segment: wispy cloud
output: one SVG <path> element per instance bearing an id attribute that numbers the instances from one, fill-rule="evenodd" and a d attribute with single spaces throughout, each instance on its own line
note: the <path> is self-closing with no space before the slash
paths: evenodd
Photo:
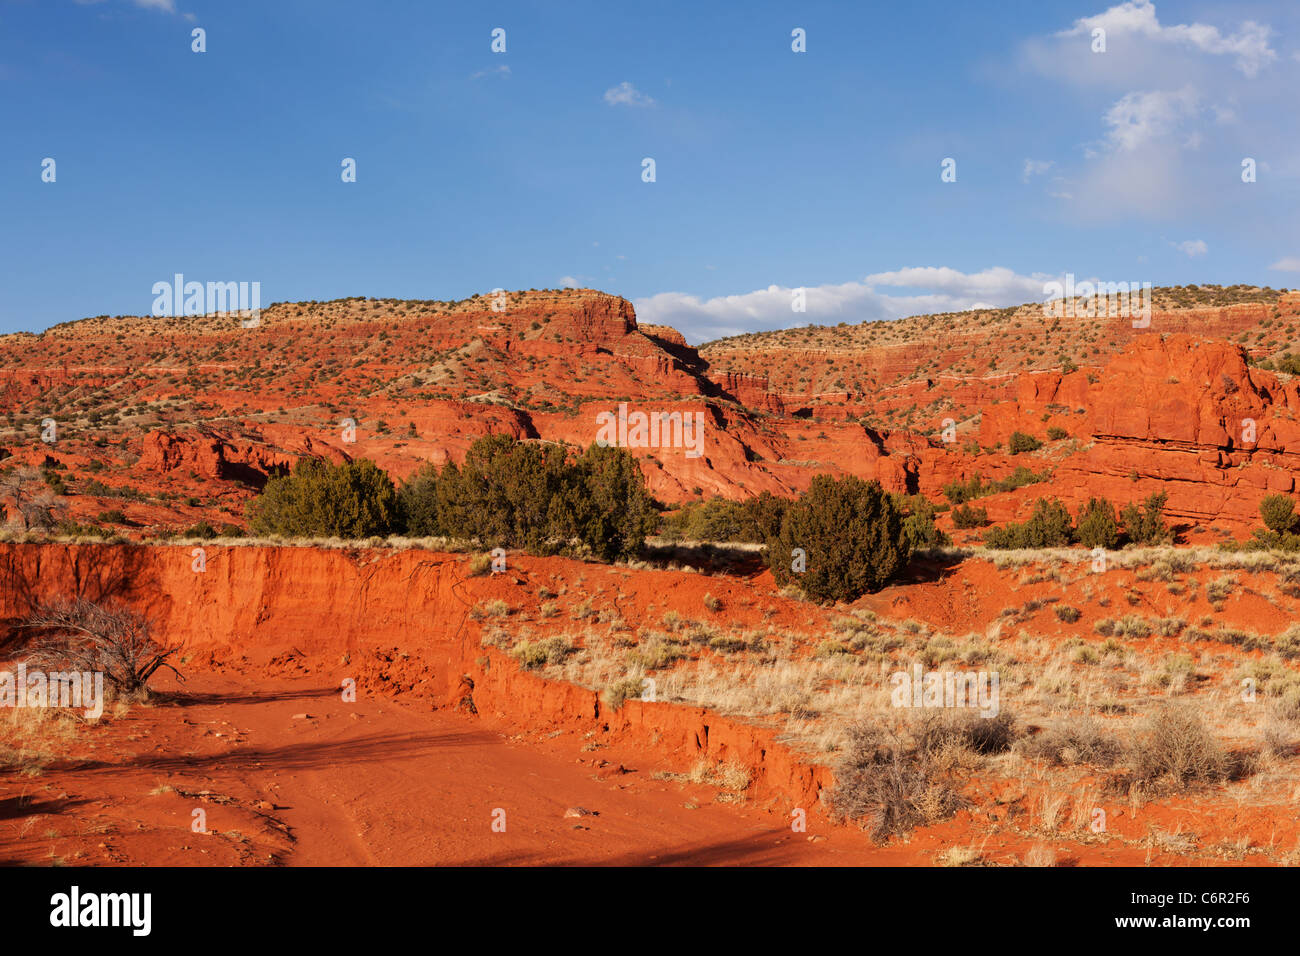
<path id="1" fill-rule="evenodd" d="M 1207 254 L 1208 250 L 1208 245 L 1204 240 L 1196 239 L 1171 243 L 1172 246 L 1182 252 L 1189 257 L 1193 258 Z"/>
<path id="2" fill-rule="evenodd" d="M 502 64 L 488 70 L 478 71 L 471 74 L 469 79 L 478 79 L 490 76 L 496 76 L 509 77 L 511 73 L 510 65 Z"/>
<path id="3" fill-rule="evenodd" d="M 646 107 L 655 105 L 654 99 L 636 89 L 631 82 L 625 81 L 605 91 L 603 98 L 606 103 L 613 106 L 623 105 L 637 107 Z"/>
<path id="4" fill-rule="evenodd" d="M 1007 306 L 1042 300 L 1044 283 L 1062 278 L 1045 274 L 1021 275 L 1000 266 L 968 274 L 948 267 L 915 267 L 868 275 L 864 280 L 803 288 L 806 312 L 792 311 L 794 287 L 774 285 L 748 293 L 703 299 L 686 293 L 667 292 L 634 301 L 639 321 L 675 327 L 694 343 L 744 332 L 775 330 L 799 325 L 880 320 L 933 312 L 963 311 L 974 308 Z M 892 294 L 876 290 L 877 286 L 912 291 L 908 294 Z"/>
<path id="5" fill-rule="evenodd" d="M 1300 272 L 1300 256 L 1285 257 L 1270 265 L 1269 269 L 1273 270 L 1291 272 Z"/>
<path id="6" fill-rule="evenodd" d="M 1160 219 L 1213 208 L 1222 200 L 1222 165 L 1206 154 L 1225 151 L 1230 155 L 1255 156 L 1266 150 L 1288 155 L 1296 144 L 1294 132 L 1270 119 L 1278 114 L 1277 84 L 1259 81 L 1265 71 L 1294 72 L 1273 48 L 1274 28 L 1252 20 L 1222 23 L 1162 23 L 1151 0 L 1127 0 L 1073 21 L 1069 27 L 1024 41 L 1018 63 L 1022 70 L 1057 80 L 1080 94 L 1074 109 L 1096 110 L 1099 93 L 1107 98 L 1098 115 L 1097 135 L 1084 139 L 1077 155 L 1057 155 L 1042 188 L 1081 218 L 1094 221 L 1137 218 Z M 1029 160 L 1021 179 L 1033 182 L 1036 169 Z M 1096 30 L 1105 30 L 1105 50 L 1093 41 Z"/>
<path id="7" fill-rule="evenodd" d="M 174 0 L 129 0 L 134 6 L 146 9 L 152 9 L 173 14 L 177 13 Z M 96 5 L 107 0 L 74 0 L 79 5 Z M 195 17 L 191 14 L 185 14 L 186 19 L 193 21 Z"/>
<path id="8" fill-rule="evenodd" d="M 1022 177 L 1022 181 L 1027 183 L 1034 176 L 1045 174 L 1055 163 L 1050 160 L 1036 160 L 1027 158 L 1024 162 Z"/>
<path id="9" fill-rule="evenodd" d="M 1114 104 L 1103 117 L 1103 123 L 1108 129 L 1107 135 L 1110 146 L 1118 150 L 1131 151 L 1171 132 L 1186 118 L 1195 114 L 1199 96 L 1190 86 L 1173 92 L 1157 91 L 1129 93 Z"/>

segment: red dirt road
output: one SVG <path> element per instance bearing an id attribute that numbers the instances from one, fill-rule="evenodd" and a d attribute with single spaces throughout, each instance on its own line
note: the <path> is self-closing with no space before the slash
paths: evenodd
<path id="1" fill-rule="evenodd" d="M 790 831 L 789 808 L 717 803 L 716 788 L 653 778 L 654 759 L 611 748 L 586 753 L 577 734 L 510 736 L 479 718 L 426 710 L 427 703 L 363 698 L 352 704 L 316 679 L 272 682 L 255 691 L 231 676 L 194 674 L 180 697 L 134 708 L 125 716 L 82 728 L 70 746 L 71 760 L 53 762 L 38 776 L 12 776 L 0 783 L 0 863 L 224 865 L 528 865 L 551 864 L 840 865 L 900 862 L 901 851 L 876 847 L 855 828 L 830 828 L 810 817 L 807 834 Z M 504 810 L 505 832 L 493 832 L 493 811 Z M 196 810 L 204 811 L 207 833 L 193 832 Z M 566 809 L 582 807 L 595 814 L 566 818 Z"/>

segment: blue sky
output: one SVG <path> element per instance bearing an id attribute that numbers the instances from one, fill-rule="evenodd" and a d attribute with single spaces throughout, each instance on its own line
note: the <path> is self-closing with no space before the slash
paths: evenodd
<path id="1" fill-rule="evenodd" d="M 1037 300 L 1049 278 L 1300 286 L 1300 6 L 1293 3 L 1060 2 L 938 3 L 433 3 L 423 0 L 341 3 L 324 0 L 0 0 L 0 221 L 0 331 L 33 330 L 93 314 L 147 314 L 158 280 L 260 281 L 263 302 L 360 296 L 456 299 L 495 288 L 592 286 L 633 299 L 642 320 L 675 324 L 694 342 L 733 332 Z M 807 313 L 790 311 L 793 287 L 807 289 Z M 343 157 L 357 160 L 357 182 L 340 181 Z M 942 159 L 956 160 L 956 182 L 941 182 Z M 1256 160 L 1256 182 L 1240 181 L 1244 157 Z M 793 28 L 805 29 L 807 52 L 791 51 Z M 206 53 L 191 52 L 194 28 L 206 30 Z M 56 160 L 56 182 L 41 182 L 44 158 Z M 492 30 L 505 29 L 506 52 L 492 53 Z M 642 182 L 643 158 L 654 158 L 656 181 Z M 1092 52 L 1095 28 L 1106 30 L 1106 52 Z"/>

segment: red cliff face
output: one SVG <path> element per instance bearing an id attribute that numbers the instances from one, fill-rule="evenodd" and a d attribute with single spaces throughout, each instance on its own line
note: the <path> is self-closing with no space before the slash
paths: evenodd
<path id="1" fill-rule="evenodd" d="M 668 503 L 712 495 L 796 494 L 821 472 L 880 480 L 887 489 L 941 498 L 944 484 L 958 478 L 1003 476 L 1019 465 L 1058 470 L 1070 496 L 1106 492 L 1123 502 L 1164 482 L 1186 522 L 1226 521 L 1235 531 L 1251 525 L 1259 489 L 1285 489 L 1300 441 L 1296 388 L 1247 365 L 1245 348 L 1210 335 L 1274 334 L 1300 312 L 1300 296 L 1284 296 L 1275 303 L 1156 312 L 1148 330 L 1114 319 L 1044 321 L 1041 307 L 939 316 L 824 330 L 795 329 L 693 348 L 674 329 L 638 325 L 630 302 L 591 289 L 492 294 L 454 303 L 355 299 L 269 306 L 256 330 L 219 318 L 100 318 L 62 325 L 41 335 L 0 336 L 0 366 L 7 367 L 16 425 L 0 442 L 18 461 L 64 467 L 73 519 L 85 522 L 110 509 L 125 511 L 131 533 L 242 520 L 243 506 L 267 478 L 309 454 L 337 461 L 369 457 L 401 481 L 425 464 L 460 460 L 475 439 L 490 434 L 564 443 L 576 452 L 597 440 L 598 415 L 626 403 L 631 411 L 700 414 L 706 424 L 701 455 L 685 447 L 632 448 L 654 495 Z M 1042 439 L 1063 433 L 1078 446 L 1056 442 L 1040 455 L 988 453 L 1018 430 Z M 991 515 L 1013 518 L 1045 490 L 1037 485 L 987 502 Z M 117 497 L 85 493 L 91 474 L 98 484 L 130 491 Z M 59 423 L 57 442 L 41 442 L 39 424 L 48 417 Z M 1069 372 L 1067 346 L 1082 360 Z M 1196 328 L 1198 337 L 1165 332 Z"/>
<path id="2" fill-rule="evenodd" d="M 1300 462 L 1300 430 L 1294 417 L 1299 403 L 1295 384 L 1282 385 L 1276 375 L 1248 367 L 1242 347 L 1183 334 L 1140 337 L 1102 369 L 1068 375 L 1043 374 L 1022 378 L 1016 400 L 984 409 L 981 442 L 1005 442 L 1016 429 L 1043 440 L 1048 428 L 1059 425 L 1080 442 L 1079 450 L 1062 459 L 1056 467 L 1051 493 L 1076 504 L 1101 495 L 1122 504 L 1161 490 L 1168 495 L 1167 513 L 1176 520 L 1203 530 L 1211 524 L 1238 533 L 1259 525 L 1258 503 L 1265 493 L 1294 491 L 1293 471 Z M 1042 491 L 1037 485 L 1017 493 L 1022 510 Z M 1035 460 L 1021 455 L 1032 468 Z"/>

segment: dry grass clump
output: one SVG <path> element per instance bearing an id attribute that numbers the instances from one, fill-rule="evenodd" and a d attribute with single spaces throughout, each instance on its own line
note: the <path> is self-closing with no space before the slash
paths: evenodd
<path id="1" fill-rule="evenodd" d="M 673 780 L 701 785 L 715 786 L 727 792 L 727 797 L 719 798 L 721 802 L 736 802 L 752 783 L 751 769 L 743 762 L 734 758 L 726 761 L 717 761 L 701 758 L 694 763 L 690 770 L 685 774 L 666 771 L 655 772 L 654 779 Z"/>
<path id="2" fill-rule="evenodd" d="M 1096 621 L 1093 629 L 1099 634 L 1106 637 L 1124 637 L 1140 639 L 1148 637 L 1152 632 L 1152 626 L 1147 620 L 1136 615 L 1128 615 L 1117 620 L 1107 618 Z"/>
<path id="3" fill-rule="evenodd" d="M 1182 792 L 1197 786 L 1221 781 L 1228 778 L 1233 769 L 1233 761 L 1208 731 L 1199 715 L 1185 707 L 1165 706 L 1149 719 L 1130 751 L 1131 770 L 1133 781 Z"/>
<path id="4" fill-rule="evenodd" d="M 862 722 L 849 727 L 849 748 L 836 770 L 835 784 L 828 794 L 828 803 L 834 815 L 844 820 L 859 820 L 878 843 L 949 817 L 968 802 L 959 792 L 954 770 L 972 763 L 964 757 L 1004 752 L 1015 737 L 1015 720 L 1005 713 L 989 720 L 968 713 L 960 717 L 925 715 L 896 733 L 876 724 Z"/>
<path id="5" fill-rule="evenodd" d="M 678 661 L 689 658 L 689 644 L 659 632 L 651 632 L 647 635 L 643 634 L 640 642 L 627 653 L 627 664 L 629 668 L 640 668 L 647 671 L 669 668 Z"/>
<path id="6" fill-rule="evenodd" d="M 534 641 L 522 640 L 515 644 L 509 653 L 518 660 L 524 669 L 536 669 L 548 664 L 561 664 L 573 649 L 571 642 L 566 638 L 557 636 Z"/>
<path id="7" fill-rule="evenodd" d="M 1028 758 L 1043 760 L 1055 766 L 1083 764 L 1100 767 L 1111 767 L 1122 757 L 1124 748 L 1119 740 L 1104 733 L 1095 719 L 1085 716 L 1080 718 L 1072 717 L 1060 724 L 1031 737 L 1025 737 L 1019 743 L 1019 751 Z"/>
<path id="8" fill-rule="evenodd" d="M 1056 863 L 1056 852 L 1044 843 L 1040 842 L 1033 845 L 1026 854 L 1024 858 L 1024 865 L 1028 867 L 1054 867 Z"/>
<path id="9" fill-rule="evenodd" d="M 7 717 L 0 720 L 0 771 L 26 776 L 39 776 L 47 766 L 65 753 L 81 734 L 90 721 L 79 710 L 57 707 L 7 707 Z M 133 703 L 138 703 L 143 699 L 137 694 L 119 694 L 112 712 L 113 716 L 122 716 Z"/>
<path id="10" fill-rule="evenodd" d="M 633 677 L 614 682 L 606 688 L 605 697 L 607 703 L 612 710 L 618 710 L 626 700 L 640 698 L 643 692 L 645 679 L 641 677 Z"/>

